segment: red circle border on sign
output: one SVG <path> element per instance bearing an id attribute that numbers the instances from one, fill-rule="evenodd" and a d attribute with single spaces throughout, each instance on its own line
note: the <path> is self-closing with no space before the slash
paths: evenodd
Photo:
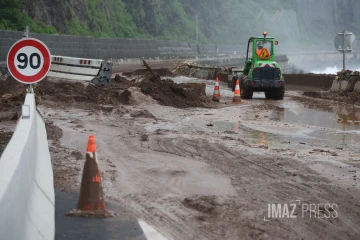
<path id="1" fill-rule="evenodd" d="M 48 49 L 44 43 L 36 39 L 30 38 L 25 38 L 27 39 L 22 39 L 15 43 L 10 50 L 8 54 L 7 61 L 7 63 L 9 71 L 14 78 L 20 82 L 27 84 L 32 84 L 41 81 L 47 74 L 50 69 L 51 63 L 51 57 L 49 49 Z M 26 76 L 22 74 L 16 69 L 15 64 L 15 54 L 22 48 L 27 46 L 31 46 L 37 48 L 41 53 L 43 57 L 44 61 L 44 63 L 42 69 L 36 74 L 32 76 Z"/>

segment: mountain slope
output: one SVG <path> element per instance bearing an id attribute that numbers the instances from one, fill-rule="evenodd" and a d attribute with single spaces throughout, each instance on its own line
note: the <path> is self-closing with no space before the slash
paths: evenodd
<path id="1" fill-rule="evenodd" d="M 27 23 L 34 32 L 56 33 L 91 36 L 130 38 L 144 38 L 167 39 L 192 42 L 196 42 L 196 14 L 198 15 L 199 25 L 199 38 L 201 43 L 244 43 L 251 35 L 260 35 L 264 31 L 268 31 L 270 35 L 275 36 L 282 42 L 317 41 L 332 41 L 336 32 L 346 29 L 360 34 L 360 2 L 355 0 L 234 0 L 116 0 L 0 0 L 0 29 L 10 29 L 23 30 Z"/>

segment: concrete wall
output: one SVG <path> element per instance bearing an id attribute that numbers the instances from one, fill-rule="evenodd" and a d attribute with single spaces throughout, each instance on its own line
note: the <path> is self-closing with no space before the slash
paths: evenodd
<path id="1" fill-rule="evenodd" d="M 195 52 L 194 50 L 189 43 L 184 42 L 172 41 L 157 41 L 160 57 L 193 57 L 195 56 Z"/>
<path id="2" fill-rule="evenodd" d="M 24 105 L 30 106 L 30 117 L 19 120 L 14 133 L 9 143 L 3 153 L 0 160 L 0 240 L 39 240 L 41 239 L 53 240 L 55 236 L 55 202 L 53 176 L 51 161 L 48 147 L 47 136 L 44 122 L 36 110 L 35 99 L 34 94 L 27 94 Z"/>
<path id="3" fill-rule="evenodd" d="M 117 58 L 115 59 L 128 58 L 155 57 L 160 55 L 157 41 L 153 40 L 118 39 L 116 38 L 102 38 L 88 37 L 64 35 L 54 35 L 30 33 L 30 37 L 36 38 L 44 42 L 50 50 L 52 55 L 59 55 L 73 57 L 97 59 L 102 59 Z M 8 31 L 0 30 L 0 61 L 5 61 L 8 52 L 10 48 L 17 40 L 21 39 L 23 33 L 16 31 Z"/>
<path id="4" fill-rule="evenodd" d="M 246 56 L 247 43 L 242 43 L 238 45 L 204 44 L 195 44 L 184 42 L 175 41 L 155 40 L 122 39 L 114 38 L 102 38 L 62 35 L 58 35 L 38 34 L 30 32 L 30 36 L 38 39 L 44 42 L 49 48 L 52 55 L 59 55 L 73 57 L 97 59 L 107 59 L 111 58 L 115 59 L 136 58 L 153 58 L 157 57 L 168 58 L 187 58 L 196 56 L 208 56 L 229 55 Z M 320 45 L 311 45 L 297 46 L 284 45 L 280 43 L 276 48 L 278 54 L 297 54 L 298 52 L 333 51 L 334 46 Z M 17 40 L 21 39 L 23 32 L 17 31 L 10 31 L 0 30 L 0 62 L 5 61 L 8 52 L 10 48 Z"/>
<path id="5" fill-rule="evenodd" d="M 288 90 L 289 89 L 293 89 L 314 90 L 318 90 L 327 91 L 331 88 L 332 84 L 333 81 L 335 77 L 334 75 L 320 74 L 284 74 L 285 83 Z"/>

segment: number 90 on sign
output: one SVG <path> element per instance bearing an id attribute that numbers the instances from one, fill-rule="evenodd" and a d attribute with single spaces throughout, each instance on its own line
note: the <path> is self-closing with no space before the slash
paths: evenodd
<path id="1" fill-rule="evenodd" d="M 24 47 L 19 50 L 16 54 L 15 66 L 20 73 L 26 76 L 30 76 L 35 75 L 41 70 L 44 61 L 42 56 L 39 50 L 33 47 Z"/>
<path id="2" fill-rule="evenodd" d="M 38 40 L 29 38 L 27 39 L 23 39 L 14 44 L 10 50 L 8 56 L 7 62 L 9 71 L 14 78 L 19 81 L 26 84 L 30 84 L 35 83 L 43 79 L 49 71 L 51 63 L 51 56 L 49 51 L 45 44 Z"/>

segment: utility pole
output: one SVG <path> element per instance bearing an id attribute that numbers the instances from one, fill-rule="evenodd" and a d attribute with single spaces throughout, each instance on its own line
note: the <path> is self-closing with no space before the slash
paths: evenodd
<path id="1" fill-rule="evenodd" d="M 30 29 L 28 25 L 27 25 L 25 30 L 23 34 L 23 38 L 29 38 L 30 36 Z M 28 87 L 27 92 L 30 93 L 34 93 L 33 86 L 33 84 L 29 84 Z"/>
<path id="2" fill-rule="evenodd" d="M 196 14 L 196 44 L 200 43 L 199 42 L 199 35 L 198 20 L 198 14 Z"/>
<path id="3" fill-rule="evenodd" d="M 343 32 L 343 46 L 342 44 L 343 48 L 343 70 L 345 70 L 345 29 Z"/>

